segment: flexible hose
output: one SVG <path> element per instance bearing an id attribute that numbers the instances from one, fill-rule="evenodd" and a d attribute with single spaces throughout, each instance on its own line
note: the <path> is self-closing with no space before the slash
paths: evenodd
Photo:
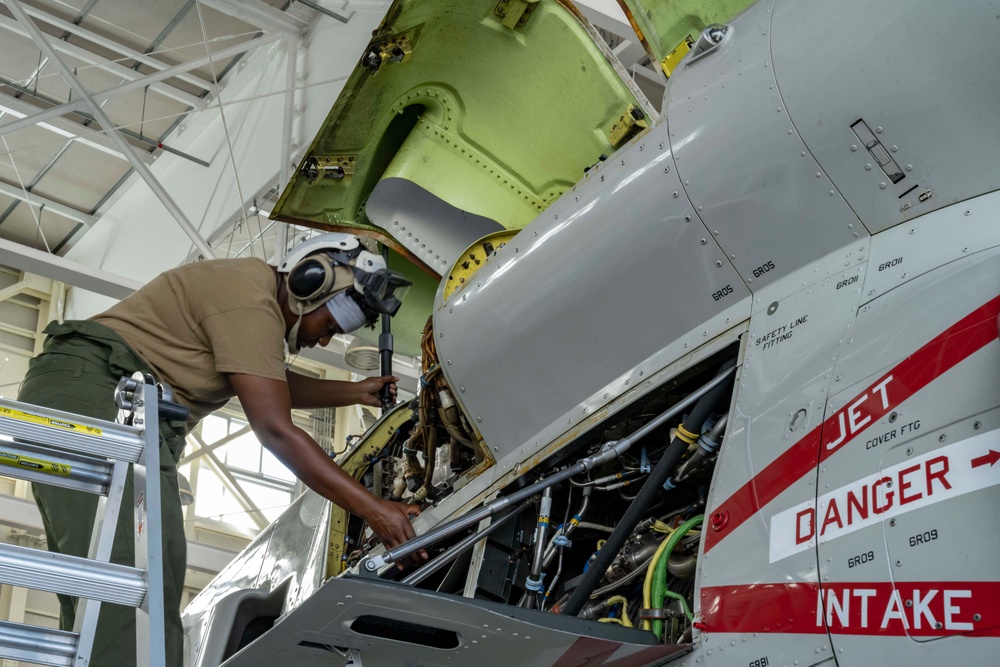
<path id="1" fill-rule="evenodd" d="M 652 608 L 652 585 L 654 569 L 655 564 L 662 553 L 668 546 L 670 536 L 674 531 L 671 529 L 662 541 L 647 565 L 643 588 L 643 608 Z M 642 626 L 644 630 L 651 630 L 651 623 L 650 619 L 643 619 Z"/>
<path id="2" fill-rule="evenodd" d="M 673 550 L 683 537 L 695 526 L 703 523 L 704 515 L 699 515 L 689 520 L 676 529 L 665 541 L 662 552 L 658 551 L 654 556 L 654 562 L 647 573 L 653 573 L 651 588 L 650 608 L 662 609 L 664 599 L 669 593 L 669 597 L 682 600 L 682 607 L 689 619 L 694 620 L 686 601 L 682 597 L 667 590 L 666 583 L 667 563 Z M 655 619 L 652 623 L 652 631 L 658 638 L 662 638 L 663 620 Z"/>
<path id="3" fill-rule="evenodd" d="M 663 492 L 662 485 L 670 476 L 689 443 L 679 437 L 675 437 L 637 494 L 635 499 L 625 512 L 608 541 L 571 595 L 562 612 L 566 615 L 577 616 L 592 593 L 650 505 Z M 683 423 L 685 432 L 698 433 L 704 420 L 720 400 L 729 383 L 720 380 L 730 377 L 736 365 L 735 358 L 724 362 L 716 375 L 717 384 L 709 391 L 703 394 Z"/>

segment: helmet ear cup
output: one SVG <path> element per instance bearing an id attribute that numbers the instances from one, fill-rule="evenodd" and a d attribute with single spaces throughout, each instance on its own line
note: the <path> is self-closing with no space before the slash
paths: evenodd
<path id="1" fill-rule="evenodd" d="M 330 273 L 324 263 L 315 257 L 307 257 L 297 263 L 289 273 L 287 280 L 288 289 L 294 297 L 303 301 L 308 300 L 322 293 L 330 277 Z"/>
<path id="2" fill-rule="evenodd" d="M 289 298 L 295 311 L 305 313 L 309 312 L 320 305 L 332 295 L 336 289 L 337 274 L 337 263 L 324 253 L 319 253 L 301 259 L 294 265 L 286 276 L 286 282 Z"/>

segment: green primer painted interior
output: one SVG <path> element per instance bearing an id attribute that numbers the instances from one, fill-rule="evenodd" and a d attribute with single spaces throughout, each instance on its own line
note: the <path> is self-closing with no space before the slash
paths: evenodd
<path id="1" fill-rule="evenodd" d="M 607 138 L 613 126 L 631 103 L 651 116 L 655 114 L 634 87 L 626 83 L 595 38 L 596 34 L 567 0 L 541 0 L 536 4 L 505 0 L 395 0 L 274 209 L 272 218 L 321 229 L 360 232 L 388 243 L 395 252 L 403 249 L 388 233 L 372 225 L 364 214 L 364 201 L 382 177 L 402 177 L 412 181 L 456 207 L 494 219 L 508 229 L 521 229 L 581 178 L 586 168 L 614 151 Z M 418 355 L 420 334 L 431 309 L 438 278 L 407 265 L 405 272 L 417 283 L 393 324 L 397 353 Z M 319 177 L 311 184 L 302 169 L 312 157 L 352 156 L 353 173 L 340 179 Z M 529 8 L 518 27 L 505 27 L 508 8 Z M 374 73 L 364 64 L 372 51 L 388 55 Z M 397 45 L 406 55 L 394 62 L 390 46 Z M 395 254 L 389 263 L 399 268 L 408 262 Z"/>

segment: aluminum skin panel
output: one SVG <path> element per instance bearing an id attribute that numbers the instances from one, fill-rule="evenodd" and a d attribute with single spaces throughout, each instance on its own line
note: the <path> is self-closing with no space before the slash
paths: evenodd
<path id="1" fill-rule="evenodd" d="M 1000 252 L 991 250 L 953 262 L 902 285 L 864 306 L 835 371 L 836 394 L 828 401 L 824 449 L 834 446 L 819 467 L 819 496 L 814 515 L 807 506 L 791 508 L 785 522 L 791 549 L 816 547 L 824 584 L 823 614 L 841 665 L 871 665 L 873 649 L 904 663 L 932 664 L 947 661 L 971 665 L 994 664 L 984 656 L 996 650 L 1000 611 L 996 608 L 998 567 L 994 556 L 1000 541 L 996 512 L 1000 474 L 989 452 L 998 450 L 1000 381 L 994 371 L 1000 364 L 997 323 L 1000 306 Z M 967 643 L 957 637 L 973 629 L 979 636 Z"/>
<path id="2" fill-rule="evenodd" d="M 871 259 L 872 268 L 865 282 L 865 300 L 875 299 L 896 287 L 944 264 L 970 256 L 980 251 L 1000 245 L 1000 192 L 993 192 L 952 206 L 934 211 L 904 225 L 900 225 L 873 237 Z"/>
<path id="3" fill-rule="evenodd" d="M 282 618 L 271 630 L 223 664 L 227 667 L 308 667 L 340 664 L 353 651 L 362 667 L 398 667 L 404 665 L 427 667 L 474 665 L 481 667 L 561 667 L 606 666 L 658 667 L 689 651 L 690 645 L 657 645 L 651 633 L 580 619 L 424 591 L 381 580 L 343 577 L 332 579 L 299 608 Z M 374 621 L 362 628 L 364 618 Z"/>
<path id="4" fill-rule="evenodd" d="M 1000 68 L 993 66 L 1000 58 L 996 2 L 943 3 L 932 0 L 905 2 L 838 2 L 777 0 L 770 33 L 773 67 L 781 96 L 796 128 L 815 159 L 872 234 L 935 209 L 1000 188 Z M 850 127 L 863 118 L 878 142 L 873 155 Z M 888 156 L 905 177 L 895 183 L 879 165 Z M 819 31 L 840 36 L 836 39 L 813 39 Z"/>
<path id="5" fill-rule="evenodd" d="M 801 284 L 801 276 L 789 275 L 758 292 L 768 306 L 756 311 L 751 318 L 733 409 L 731 427 L 725 438 L 712 483 L 698 575 L 700 590 L 697 601 L 702 619 L 701 647 L 705 666 L 746 665 L 767 659 L 767 664 L 814 664 L 819 656 L 830 657 L 830 644 L 821 628 L 814 632 L 800 632 L 802 613 L 815 617 L 815 599 L 803 606 L 803 594 L 820 586 L 814 551 L 803 551 L 775 563 L 770 554 L 771 515 L 816 496 L 815 464 L 818 458 L 814 435 L 822 419 L 836 357 L 853 324 L 860 301 L 864 265 L 855 263 L 845 271 L 832 274 L 782 299 L 771 300 L 771 295 L 786 293 Z M 760 512 L 750 516 L 739 512 L 757 500 L 761 505 Z"/>
<path id="6" fill-rule="evenodd" d="M 222 655 L 220 646 L 208 646 L 204 643 L 209 636 L 227 638 L 233 618 L 218 618 L 216 612 L 226 606 L 219 603 L 226 597 L 240 591 L 253 590 L 266 594 L 288 581 L 289 586 L 283 607 L 287 611 L 296 607 L 311 597 L 322 583 L 325 567 L 330 503 L 314 492 L 307 491 L 293 502 L 280 517 L 263 531 L 213 579 L 183 611 L 182 618 L 185 637 L 185 664 L 189 667 L 216 667 L 217 663 L 208 657 Z M 215 623 L 224 624 L 224 632 L 212 631 Z"/>
<path id="7" fill-rule="evenodd" d="M 868 234 L 806 147 L 786 109 L 770 63 L 770 1 L 754 5 L 733 20 L 717 48 L 691 63 L 690 57 L 671 77 L 667 103 L 671 145 L 686 196 L 751 289 L 769 284 L 795 270 L 830 256 L 836 250 Z"/>
<path id="8" fill-rule="evenodd" d="M 458 209 L 413 182 L 400 178 L 385 178 L 378 182 L 365 203 L 365 213 L 372 222 L 386 231 L 411 253 L 440 275 L 444 275 L 467 248 L 480 238 L 505 228 L 496 221 Z"/>
<path id="9" fill-rule="evenodd" d="M 591 172 L 584 180 L 491 257 L 472 279 L 445 302 L 439 289 L 434 317 L 438 358 L 460 402 L 500 461 L 523 446 L 549 442 L 647 377 L 743 321 L 749 312 L 749 292 L 683 199 L 666 140 L 666 127 L 658 126 Z"/>

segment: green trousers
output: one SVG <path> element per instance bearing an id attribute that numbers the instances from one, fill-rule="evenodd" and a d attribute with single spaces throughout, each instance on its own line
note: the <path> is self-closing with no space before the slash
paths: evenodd
<path id="1" fill-rule="evenodd" d="M 19 401 L 111 421 L 115 419 L 114 391 L 121 376 L 138 371 L 149 372 L 144 363 L 117 334 L 102 325 L 88 321 L 70 321 L 62 324 L 52 323 L 44 330 L 49 336 L 40 355 L 32 359 L 18 395 Z M 178 489 L 176 463 L 183 447 L 183 435 L 164 424 L 161 428 L 162 523 L 164 552 L 166 660 L 167 667 L 180 667 L 182 663 L 183 632 L 180 616 L 180 603 L 186 567 L 186 544 Z M 98 499 L 94 494 L 35 483 L 33 492 L 42 517 L 50 551 L 84 557 L 88 555 Z M 104 603 L 101 610 L 90 664 L 95 667 L 125 667 L 136 665 L 136 612 L 134 608 Z M 114 563 L 134 566 L 134 524 L 132 475 L 130 471 L 123 498 L 111 558 Z M 75 618 L 76 598 L 60 595 L 60 628 L 72 631 Z"/>

